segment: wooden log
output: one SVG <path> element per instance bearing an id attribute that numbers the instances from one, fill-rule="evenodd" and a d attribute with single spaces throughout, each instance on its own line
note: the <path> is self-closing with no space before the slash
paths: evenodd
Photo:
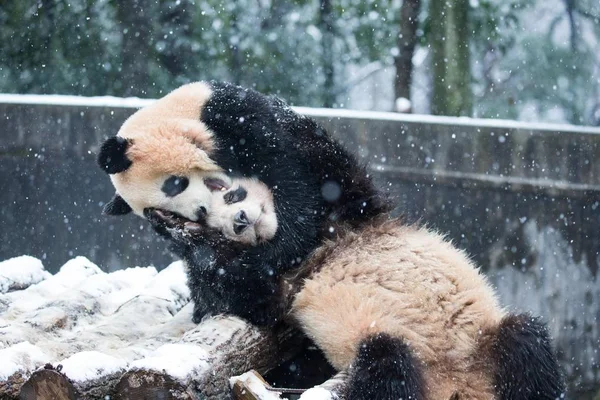
<path id="1" fill-rule="evenodd" d="M 27 377 L 20 372 L 16 372 L 10 376 L 6 379 L 0 379 L 0 399 L 15 399 L 19 396 L 21 389 L 23 385 L 26 381 Z"/>
<path id="2" fill-rule="evenodd" d="M 348 375 L 347 371 L 341 371 L 327 381 L 304 392 L 300 398 L 300 400 L 308 399 L 313 400 L 345 400 L 344 392 L 345 392 Z"/>
<path id="3" fill-rule="evenodd" d="M 114 399 L 121 400 L 138 400 L 153 399 L 176 400 L 191 400 L 195 399 L 192 393 L 184 386 L 180 382 L 165 374 L 152 371 L 136 371 L 128 373 L 120 379 L 115 389 Z"/>
<path id="4" fill-rule="evenodd" d="M 273 388 L 255 371 L 253 370 L 238 376 L 230 378 L 233 394 L 236 400 L 276 400 L 281 399 L 281 394 L 300 394 L 300 400 L 345 400 L 344 394 L 348 375 L 345 371 L 340 372 L 322 384 L 316 386 L 307 390 L 280 388 Z"/>
<path id="5" fill-rule="evenodd" d="M 255 371 L 252 370 L 239 376 L 233 377 L 230 380 L 234 397 L 238 400 L 281 400 L 281 392 L 275 390 L 264 380 L 262 376 Z"/>
<path id="6" fill-rule="evenodd" d="M 66 376 L 53 369 L 44 369 L 39 371 L 34 372 L 28 380 L 24 384 L 20 392 L 20 400 L 77 400 L 79 397 L 75 389 Z"/>
<path id="7" fill-rule="evenodd" d="M 38 367 L 48 363 L 68 365 L 67 359 L 82 352 L 95 351 L 100 357 L 115 356 L 123 360 L 124 368 L 115 378 L 115 369 L 100 367 L 73 383 L 84 398 L 103 398 L 107 391 L 114 387 L 130 362 L 143 357 L 161 344 L 180 340 L 184 333 L 195 326 L 191 320 L 191 304 L 181 316 L 179 312 L 189 300 L 189 291 L 185 284 L 185 273 L 181 264 L 173 264 L 157 274 L 155 268 L 134 268 L 107 274 L 84 258 L 76 258 L 65 264 L 59 273 L 23 290 L 0 294 L 0 300 L 5 306 L 0 309 L 0 367 L 0 398 L 16 398 L 21 387 Z M 79 360 L 78 364 L 63 371 L 66 375 L 85 369 L 86 365 Z M 97 357 L 88 357 L 92 368 Z"/>
<path id="8" fill-rule="evenodd" d="M 231 395 L 229 384 L 230 377 L 241 374 L 251 369 L 256 369 L 261 372 L 265 372 L 279 364 L 282 360 L 294 354 L 294 349 L 299 347 L 302 337 L 300 333 L 286 326 L 274 331 L 260 330 L 238 318 L 227 316 L 217 316 L 205 320 L 194 329 L 186 333 L 180 343 L 164 350 L 160 348 L 153 354 L 146 358 L 132 363 L 130 371 L 123 376 L 117 386 L 116 395 L 124 399 L 133 399 L 129 395 L 130 391 L 128 382 L 150 373 L 158 374 L 170 378 L 177 383 L 177 391 L 193 398 L 222 399 L 229 399 Z M 146 388 L 141 386 L 136 392 L 136 396 L 151 396 L 155 388 L 151 385 Z M 182 352 L 195 352 L 188 361 Z M 187 363 L 186 367 L 180 370 L 181 364 Z"/>

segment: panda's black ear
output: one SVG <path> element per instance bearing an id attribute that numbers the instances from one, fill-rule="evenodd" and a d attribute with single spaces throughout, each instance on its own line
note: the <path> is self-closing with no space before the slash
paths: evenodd
<path id="1" fill-rule="evenodd" d="M 114 174 L 122 172 L 126 170 L 131 166 L 132 162 L 127 158 L 126 153 L 127 149 L 131 142 L 124 138 L 119 136 L 115 136 L 108 139 L 102 144 L 97 160 L 99 166 L 108 174 Z"/>
<path id="2" fill-rule="evenodd" d="M 132 209 L 125 201 L 121 196 L 116 193 L 115 194 L 112 199 L 104 206 L 103 210 L 103 214 L 108 215 L 122 215 L 130 213 Z"/>

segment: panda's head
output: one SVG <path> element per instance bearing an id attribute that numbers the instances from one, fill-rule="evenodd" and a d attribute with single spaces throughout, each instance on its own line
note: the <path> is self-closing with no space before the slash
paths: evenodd
<path id="1" fill-rule="evenodd" d="M 211 209 L 206 220 L 208 226 L 218 230 L 228 239 L 245 244 L 254 245 L 268 241 L 274 237 L 277 231 L 278 225 L 277 217 L 272 193 L 266 185 L 255 179 L 240 178 L 242 179 L 234 179 L 230 188 L 222 191 L 214 191 L 212 196 Z"/>
<path id="2" fill-rule="evenodd" d="M 136 112 L 123 125 L 117 135 L 106 140 L 103 144 L 98 156 L 98 162 L 101 168 L 109 174 L 116 191 L 115 197 L 105 206 L 105 213 L 111 215 L 125 214 L 133 211 L 136 215 L 144 216 L 144 210 L 151 208 L 170 212 L 192 221 L 197 221 L 210 211 L 213 190 L 230 186 L 229 179 L 213 161 L 209 156 L 214 147 L 212 132 L 199 120 L 199 112 L 210 97 L 212 92 L 208 84 L 200 82 L 181 87 L 155 103 Z"/>

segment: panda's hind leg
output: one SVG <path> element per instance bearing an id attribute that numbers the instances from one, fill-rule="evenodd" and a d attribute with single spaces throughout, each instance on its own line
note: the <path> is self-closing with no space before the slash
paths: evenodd
<path id="1" fill-rule="evenodd" d="M 378 333 L 362 340 L 359 346 L 356 359 L 352 364 L 345 398 L 349 400 L 393 400 L 402 399 L 423 400 L 424 387 L 422 375 L 417 361 L 406 344 L 401 338 L 393 337 L 384 333 Z"/>
<path id="2" fill-rule="evenodd" d="M 482 362 L 492 364 L 495 390 L 499 400 L 526 400 L 530 399 L 551 400 L 564 398 L 565 389 L 558 363 L 553 351 L 550 338 L 546 327 L 539 319 L 527 314 L 507 315 L 493 332 L 488 332 L 487 338 L 482 343 L 483 347 L 481 352 Z"/>

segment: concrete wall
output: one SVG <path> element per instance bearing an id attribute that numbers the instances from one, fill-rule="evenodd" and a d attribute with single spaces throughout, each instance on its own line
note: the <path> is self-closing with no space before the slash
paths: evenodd
<path id="1" fill-rule="evenodd" d="M 512 309 L 543 315 L 550 326 L 572 389 L 571 398 L 586 399 L 600 388 L 600 283 L 598 279 L 600 238 L 600 129 L 518 124 L 507 121 L 489 121 L 311 109 L 298 109 L 319 119 L 330 131 L 371 165 L 374 176 L 398 201 L 398 212 L 448 234 L 459 247 L 466 249 L 491 278 L 503 301 Z M 103 138 L 116 133 L 120 125 L 135 109 L 120 100 L 90 100 L 59 97 L 8 97 L 0 98 L 0 260 L 26 253 L 42 258 L 48 269 L 55 270 L 73 255 L 85 255 L 106 270 L 138 265 L 165 266 L 171 258 L 144 221 L 136 217 L 110 218 L 101 215 L 101 208 L 113 193 L 109 180 L 95 164 L 95 154 Z M 146 102 L 124 101 L 134 107 Z"/>

